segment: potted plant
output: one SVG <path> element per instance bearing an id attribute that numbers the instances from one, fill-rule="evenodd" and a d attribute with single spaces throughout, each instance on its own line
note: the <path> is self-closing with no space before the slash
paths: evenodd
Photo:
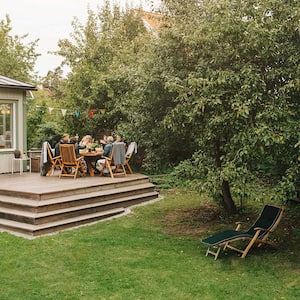
<path id="1" fill-rule="evenodd" d="M 95 148 L 99 147 L 98 146 L 98 144 L 96 143 L 89 143 L 87 146 L 87 148 L 93 150 L 91 151 L 95 151 Z"/>
<path id="2" fill-rule="evenodd" d="M 14 153 L 15 158 L 20 158 L 21 156 L 21 151 L 17 149 L 16 150 L 15 148 Z"/>

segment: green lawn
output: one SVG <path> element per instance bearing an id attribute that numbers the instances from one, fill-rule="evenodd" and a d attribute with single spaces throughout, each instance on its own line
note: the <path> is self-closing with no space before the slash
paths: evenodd
<path id="1" fill-rule="evenodd" d="M 193 192 L 167 191 L 163 200 L 143 206 L 135 208 L 132 213 L 126 216 L 50 236 L 28 240 L 5 233 L 0 233 L 0 299 L 137 299 L 300 299 L 300 230 L 288 222 L 289 211 L 284 217 L 285 218 L 274 235 L 280 245 L 280 250 L 262 249 L 251 251 L 246 259 L 242 259 L 234 252 L 222 253 L 217 261 L 210 257 L 205 257 L 205 247 L 198 242 L 210 231 L 214 232 L 222 227 L 221 223 L 209 226 L 205 223 L 205 230 L 191 234 L 170 231 L 174 225 L 174 221 L 170 224 L 166 216 L 175 211 L 186 210 L 190 208 L 199 208 L 205 200 Z M 176 222 L 183 223 L 187 221 L 179 218 Z M 196 225 L 191 221 L 191 228 Z"/>

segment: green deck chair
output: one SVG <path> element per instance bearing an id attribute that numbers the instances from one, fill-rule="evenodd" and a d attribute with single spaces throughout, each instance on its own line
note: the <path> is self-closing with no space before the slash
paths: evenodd
<path id="1" fill-rule="evenodd" d="M 267 241 L 267 239 L 270 233 L 273 232 L 279 223 L 283 213 L 283 207 L 272 206 L 270 205 L 265 205 L 260 215 L 253 225 L 252 225 L 248 231 L 240 231 L 241 223 L 237 222 L 237 226 L 235 230 L 227 230 L 213 235 L 206 238 L 201 241 L 204 245 L 209 246 L 206 252 L 206 256 L 209 254 L 213 255 L 215 260 L 217 259 L 222 246 L 224 251 L 227 247 L 242 254 L 241 258 L 245 258 L 249 251 L 253 245 L 257 245 L 259 247 L 263 244 L 274 246 L 271 242 Z M 249 242 L 243 250 L 231 245 L 232 241 L 233 243 L 239 240 L 248 240 Z"/>

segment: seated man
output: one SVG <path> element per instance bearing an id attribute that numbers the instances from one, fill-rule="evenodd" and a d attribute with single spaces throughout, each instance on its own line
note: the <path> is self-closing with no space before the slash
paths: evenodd
<path id="1" fill-rule="evenodd" d="M 55 145 L 55 156 L 60 156 L 60 150 L 59 145 L 61 144 L 65 144 L 70 142 L 70 138 L 69 134 L 65 133 L 64 132 L 62 140 Z"/>
<path id="2" fill-rule="evenodd" d="M 110 157 L 112 151 L 113 143 L 114 140 L 112 136 L 108 136 L 107 139 L 107 143 L 104 147 L 102 156 L 106 157 Z M 96 168 L 101 172 L 105 166 L 105 160 L 106 159 L 102 158 L 98 160 L 96 164 Z"/>

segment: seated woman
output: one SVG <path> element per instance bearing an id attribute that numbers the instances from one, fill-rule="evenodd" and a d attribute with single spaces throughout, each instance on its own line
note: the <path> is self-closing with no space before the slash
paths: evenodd
<path id="1" fill-rule="evenodd" d="M 86 148 L 88 144 L 92 143 L 92 139 L 93 140 L 91 135 L 85 135 L 82 139 L 79 144 L 79 148 L 82 149 Z"/>

